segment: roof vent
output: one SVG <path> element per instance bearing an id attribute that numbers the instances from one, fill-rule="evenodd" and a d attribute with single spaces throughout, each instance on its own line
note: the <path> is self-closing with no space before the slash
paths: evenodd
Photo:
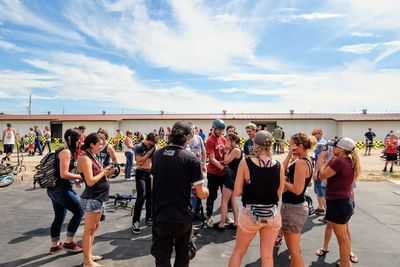
<path id="1" fill-rule="evenodd" d="M 223 115 L 226 115 L 227 111 L 228 110 L 222 110 Z"/>
<path id="2" fill-rule="evenodd" d="M 102 111 L 102 114 L 105 115 L 106 113 L 106 111 Z"/>
<path id="3" fill-rule="evenodd" d="M 164 115 L 164 110 L 161 110 L 160 113 L 162 115 Z"/>
<path id="4" fill-rule="evenodd" d="M 47 111 L 47 115 L 50 115 L 52 113 L 49 111 Z"/>
<path id="5" fill-rule="evenodd" d="M 367 109 L 362 109 L 362 114 L 367 114 Z"/>
<path id="6" fill-rule="evenodd" d="M 290 114 L 294 114 L 294 109 L 290 109 Z"/>

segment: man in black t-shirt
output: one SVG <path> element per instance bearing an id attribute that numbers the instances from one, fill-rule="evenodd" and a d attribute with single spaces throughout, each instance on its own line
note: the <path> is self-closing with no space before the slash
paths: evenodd
<path id="1" fill-rule="evenodd" d="M 244 148 L 243 151 L 246 157 L 250 155 L 254 155 L 253 152 L 253 139 L 256 133 L 257 126 L 255 124 L 251 123 L 248 123 L 245 128 L 247 133 L 249 137 L 250 138 L 246 140 L 244 144 Z"/>
<path id="2" fill-rule="evenodd" d="M 146 203 L 146 209 L 145 222 L 147 226 L 152 226 L 151 201 L 151 177 L 150 172 L 152 164 L 152 158 L 156 149 L 157 137 L 154 133 L 149 133 L 144 141 L 134 147 L 134 152 L 136 164 L 136 175 L 135 181 L 136 183 L 137 197 L 134 208 L 134 212 L 132 220 L 132 225 L 131 229 L 134 234 L 140 234 L 141 232 L 139 225 L 140 218 L 142 209 L 145 201 Z"/>
<path id="3" fill-rule="evenodd" d="M 366 132 L 364 136 L 365 136 L 366 144 L 365 142 L 366 147 L 364 156 L 369 155 L 370 155 L 372 146 L 373 146 L 373 142 L 376 135 L 373 131 L 372 133 L 372 128 L 368 128 L 368 132 Z"/>
<path id="4" fill-rule="evenodd" d="M 185 148 L 193 133 L 193 124 L 180 121 L 174 124 L 169 137 L 171 144 L 158 150 L 154 155 L 151 171 L 153 177 L 152 209 L 153 221 L 153 241 L 151 252 L 156 260 L 156 266 L 171 266 L 170 261 L 173 248 L 175 246 L 175 261 L 174 266 L 189 266 L 189 243 L 192 231 L 192 218 L 191 189 L 193 185 L 199 198 L 204 199 L 208 196 L 208 189 L 203 186 L 204 180 L 200 160 Z"/>

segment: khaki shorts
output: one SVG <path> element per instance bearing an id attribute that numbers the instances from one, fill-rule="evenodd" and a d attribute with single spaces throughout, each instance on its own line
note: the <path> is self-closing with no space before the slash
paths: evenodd
<path id="1" fill-rule="evenodd" d="M 276 215 L 276 216 L 267 223 L 254 223 L 254 222 L 252 218 L 249 214 L 249 212 L 247 208 L 243 207 L 243 208 L 240 212 L 239 218 L 238 221 L 238 227 L 243 231 L 247 233 L 255 233 L 259 231 L 264 228 L 266 229 L 278 231 L 281 227 L 281 216 L 279 210 Z"/>
<path id="2" fill-rule="evenodd" d="M 302 202 L 304 203 L 297 204 L 293 204 L 283 203 L 281 208 L 282 220 L 282 231 L 285 233 L 301 233 L 301 231 L 307 219 L 309 214 L 307 213 L 309 212 L 307 202 Z"/>

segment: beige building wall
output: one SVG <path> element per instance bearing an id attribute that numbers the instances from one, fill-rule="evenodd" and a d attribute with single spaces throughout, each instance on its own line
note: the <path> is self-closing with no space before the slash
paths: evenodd
<path id="1" fill-rule="evenodd" d="M 349 137 L 357 141 L 365 141 L 364 135 L 366 131 L 367 132 L 369 127 L 371 127 L 373 132 L 375 132 L 376 136 L 376 140 L 383 140 L 389 131 L 392 130 L 395 132 L 400 129 L 400 122 L 390 121 L 368 121 L 364 122 L 339 122 L 338 128 L 339 136 Z"/>
<path id="2" fill-rule="evenodd" d="M 16 130 L 20 138 L 29 133 L 29 128 L 33 128 L 36 124 L 39 128 L 39 129 L 43 130 L 45 126 L 49 126 L 50 128 L 50 122 L 48 121 L 0 121 L 1 133 L 0 138 L 2 138 L 2 131 L 7 128 L 7 123 L 11 123 L 13 128 Z"/>

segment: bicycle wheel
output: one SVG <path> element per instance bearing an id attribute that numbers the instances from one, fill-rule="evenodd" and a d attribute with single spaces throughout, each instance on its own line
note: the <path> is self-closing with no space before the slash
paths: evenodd
<path id="1" fill-rule="evenodd" d="M 10 185 L 14 182 L 14 178 L 10 175 L 3 175 L 5 176 L 0 176 L 0 187 L 5 187 Z"/>

